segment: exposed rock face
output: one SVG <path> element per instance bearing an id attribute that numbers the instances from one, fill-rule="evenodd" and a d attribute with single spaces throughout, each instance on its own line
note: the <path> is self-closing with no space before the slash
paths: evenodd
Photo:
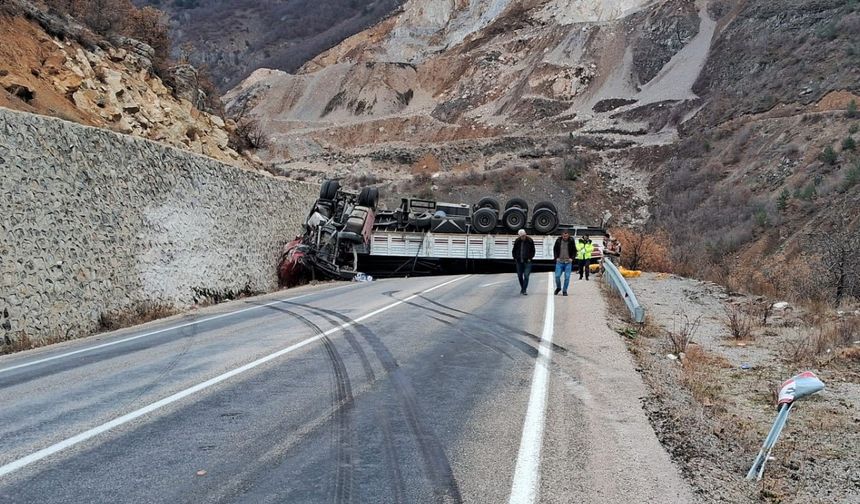
<path id="1" fill-rule="evenodd" d="M 283 243 L 294 235 L 318 188 L 227 165 L 211 159 L 149 141 L 41 116 L 0 109 L 0 215 L 0 282 L 1 346 L 26 336 L 32 340 L 81 336 L 97 330 L 100 316 L 121 313 L 148 304 L 182 307 L 193 303 L 196 292 L 265 291 L 277 288 L 276 265 Z"/>
<path id="2" fill-rule="evenodd" d="M 552 198 L 571 220 L 595 224 L 607 210 L 614 215 L 612 224 L 660 226 L 669 232 L 683 272 L 725 281 L 728 271 L 737 271 L 736 285 L 746 284 L 751 272 L 728 263 L 754 249 L 768 258 L 766 278 L 781 278 L 779 249 L 804 264 L 818 259 L 813 236 L 822 229 L 858 229 L 858 198 L 857 123 L 848 112 L 852 100 L 860 105 L 860 4 L 835 0 L 660 0 L 656 1 L 508 0 L 413 0 L 400 13 L 348 39 L 305 65 L 296 75 L 260 70 L 227 95 L 230 106 L 246 102 L 271 132 L 272 146 L 261 155 L 287 173 L 303 177 L 340 176 L 356 184 L 383 183 L 385 192 L 476 202 L 481 196 L 523 196 L 531 203 Z"/>
<path id="3" fill-rule="evenodd" d="M 387 180 L 409 182 L 414 176 L 412 162 L 432 150 L 441 162 L 440 183 L 473 170 L 490 181 L 500 177 L 511 181 L 509 171 L 541 158 L 545 177 L 567 185 L 576 172 L 559 176 L 564 157 L 583 150 L 664 144 L 676 138 L 675 124 L 667 120 L 652 129 L 647 117 L 626 119 L 623 112 L 662 102 L 666 109 L 693 108 L 698 98 L 691 88 L 707 57 L 716 24 L 702 4 L 685 0 L 547 1 L 505 0 L 407 1 L 401 13 L 349 39 L 306 64 L 297 75 L 260 69 L 224 97 L 230 109 L 250 102 L 254 113 L 269 129 L 273 145 L 262 158 L 283 165 L 284 170 L 346 174 L 359 165 Z M 629 220 L 642 220 L 647 200 L 630 196 L 633 212 L 623 214 Z M 570 215 L 582 220 L 599 219 L 602 209 L 591 214 L 587 205 L 584 210 L 569 208 Z M 641 196 L 648 192 L 633 184 L 615 193 Z"/>
<path id="4" fill-rule="evenodd" d="M 205 97 L 196 87 L 196 73 L 193 68 L 182 66 L 176 69 L 178 92 L 174 92 L 151 72 L 153 51 L 147 44 L 125 37 L 117 37 L 112 44 L 100 39 L 100 45 L 84 45 L 78 40 L 92 37 L 68 20 L 62 21 L 35 9 L 34 13 L 44 17 L 65 38 L 61 39 L 48 34 L 37 24 L 22 17 L 0 12 L 0 106 L 31 112 L 45 114 L 155 140 L 236 165 L 248 162 L 228 146 L 228 129 L 221 118 L 200 110 Z M 30 6 L 29 2 L 18 2 L 14 5 Z"/>

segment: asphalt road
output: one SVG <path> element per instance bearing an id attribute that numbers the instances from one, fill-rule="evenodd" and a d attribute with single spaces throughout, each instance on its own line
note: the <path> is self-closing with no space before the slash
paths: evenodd
<path id="1" fill-rule="evenodd" d="M 148 325 L 0 358 L 0 503 L 178 503 L 595 502 L 692 502 L 690 491 L 658 443 L 638 403 L 645 391 L 620 340 L 606 325 L 603 302 L 595 282 L 574 282 L 570 297 L 551 296 L 547 274 L 533 274 L 529 297 L 520 296 L 514 275 L 419 278 L 309 287 L 221 305 Z"/>

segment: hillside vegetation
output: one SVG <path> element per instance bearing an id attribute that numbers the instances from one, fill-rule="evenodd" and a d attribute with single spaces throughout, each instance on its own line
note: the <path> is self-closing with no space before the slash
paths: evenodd
<path id="1" fill-rule="evenodd" d="M 169 14 L 173 40 L 173 54 L 178 57 L 187 53 L 194 64 L 207 67 L 218 87 L 225 91 L 257 69 L 262 67 L 293 71 L 319 53 L 337 44 L 347 37 L 365 29 L 392 12 L 404 0 L 289 0 L 285 1 L 265 0 L 138 0 L 138 5 L 153 6 Z"/>
<path id="2" fill-rule="evenodd" d="M 558 201 L 566 220 L 597 224 L 611 213 L 611 224 L 665 238 L 674 270 L 758 292 L 777 292 L 784 297 L 840 303 L 858 294 L 858 255 L 821 244 L 824 235 L 839 243 L 852 241 L 860 228 L 856 107 L 860 100 L 860 3 L 852 0 L 792 0 L 775 4 L 765 0 L 686 0 L 586 2 L 569 0 L 476 0 L 458 5 L 442 0 L 406 1 L 401 12 L 314 58 L 294 74 L 261 68 L 224 96 L 229 108 L 249 109 L 264 125 L 271 142 L 260 155 L 282 172 L 297 177 L 343 176 L 358 183 L 377 182 L 396 195 L 408 193 L 471 201 L 489 193 L 498 197 L 522 196 L 533 203 L 549 197 Z"/>

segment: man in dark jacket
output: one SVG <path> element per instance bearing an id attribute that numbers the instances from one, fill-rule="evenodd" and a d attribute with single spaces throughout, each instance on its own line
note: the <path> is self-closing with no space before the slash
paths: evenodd
<path id="1" fill-rule="evenodd" d="M 524 229 L 518 230 L 518 237 L 514 242 L 512 256 L 515 262 L 517 273 L 522 295 L 527 295 L 527 291 L 532 265 L 532 261 L 535 255 L 535 247 L 534 242 L 526 233 Z"/>
<path id="2" fill-rule="evenodd" d="M 571 276 L 573 260 L 576 255 L 576 246 L 575 241 L 571 238 L 568 230 L 563 230 L 560 238 L 557 239 L 554 245 L 555 273 L 555 282 L 556 288 L 554 294 L 558 295 L 561 291 L 565 297 L 567 294 Z M 563 272 L 565 276 L 563 288 L 561 282 L 561 276 Z"/>

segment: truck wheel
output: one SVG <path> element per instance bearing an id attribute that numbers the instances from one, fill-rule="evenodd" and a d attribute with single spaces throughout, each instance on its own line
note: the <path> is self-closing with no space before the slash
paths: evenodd
<path id="1" fill-rule="evenodd" d="M 371 207 L 370 208 L 375 211 L 378 207 L 379 197 L 379 192 L 378 188 L 374 187 L 371 187 L 369 191 L 369 195 L 371 199 L 372 203 Z"/>
<path id="2" fill-rule="evenodd" d="M 497 210 L 487 207 L 480 208 L 472 215 L 472 227 L 480 233 L 490 233 L 496 228 L 498 220 Z"/>
<path id="3" fill-rule="evenodd" d="M 320 194 L 320 199 L 331 200 L 335 199 L 336 195 L 340 188 L 340 183 L 336 180 L 327 180 L 322 183 Z"/>
<path id="4" fill-rule="evenodd" d="M 524 229 L 526 222 L 526 214 L 521 208 L 513 207 L 505 211 L 503 218 L 503 222 L 506 228 L 512 232 L 516 232 L 520 229 Z"/>
<path id="5" fill-rule="evenodd" d="M 428 213 L 424 213 L 417 216 L 416 221 L 416 227 L 420 230 L 425 230 L 430 228 L 431 224 L 432 214 Z"/>
<path id="6" fill-rule="evenodd" d="M 537 232 L 546 235 L 553 233 L 557 228 L 559 223 L 557 215 L 548 208 L 545 207 L 536 209 L 533 215 L 532 225 Z"/>
<path id="7" fill-rule="evenodd" d="M 488 208 L 496 211 L 497 213 L 500 209 L 500 203 L 495 198 L 489 197 L 485 197 L 481 198 L 475 206 L 476 210 L 484 208 Z"/>
<path id="8" fill-rule="evenodd" d="M 367 207 L 375 211 L 378 201 L 378 189 L 373 187 L 363 187 L 360 191 L 356 201 L 356 205 Z"/>
<path id="9" fill-rule="evenodd" d="M 520 198 L 512 198 L 506 203 L 505 208 L 506 211 L 512 208 L 519 208 L 527 213 L 529 209 L 528 204 L 524 199 Z"/>
<path id="10" fill-rule="evenodd" d="M 369 187 L 363 187 L 360 191 L 357 197 L 356 204 L 359 206 L 370 207 Z"/>
<path id="11" fill-rule="evenodd" d="M 552 202 L 546 201 L 542 201 L 535 206 L 533 211 L 535 216 L 537 214 L 538 210 L 543 209 L 547 209 L 551 210 L 554 214 L 558 215 L 558 211 L 556 207 Z"/>

